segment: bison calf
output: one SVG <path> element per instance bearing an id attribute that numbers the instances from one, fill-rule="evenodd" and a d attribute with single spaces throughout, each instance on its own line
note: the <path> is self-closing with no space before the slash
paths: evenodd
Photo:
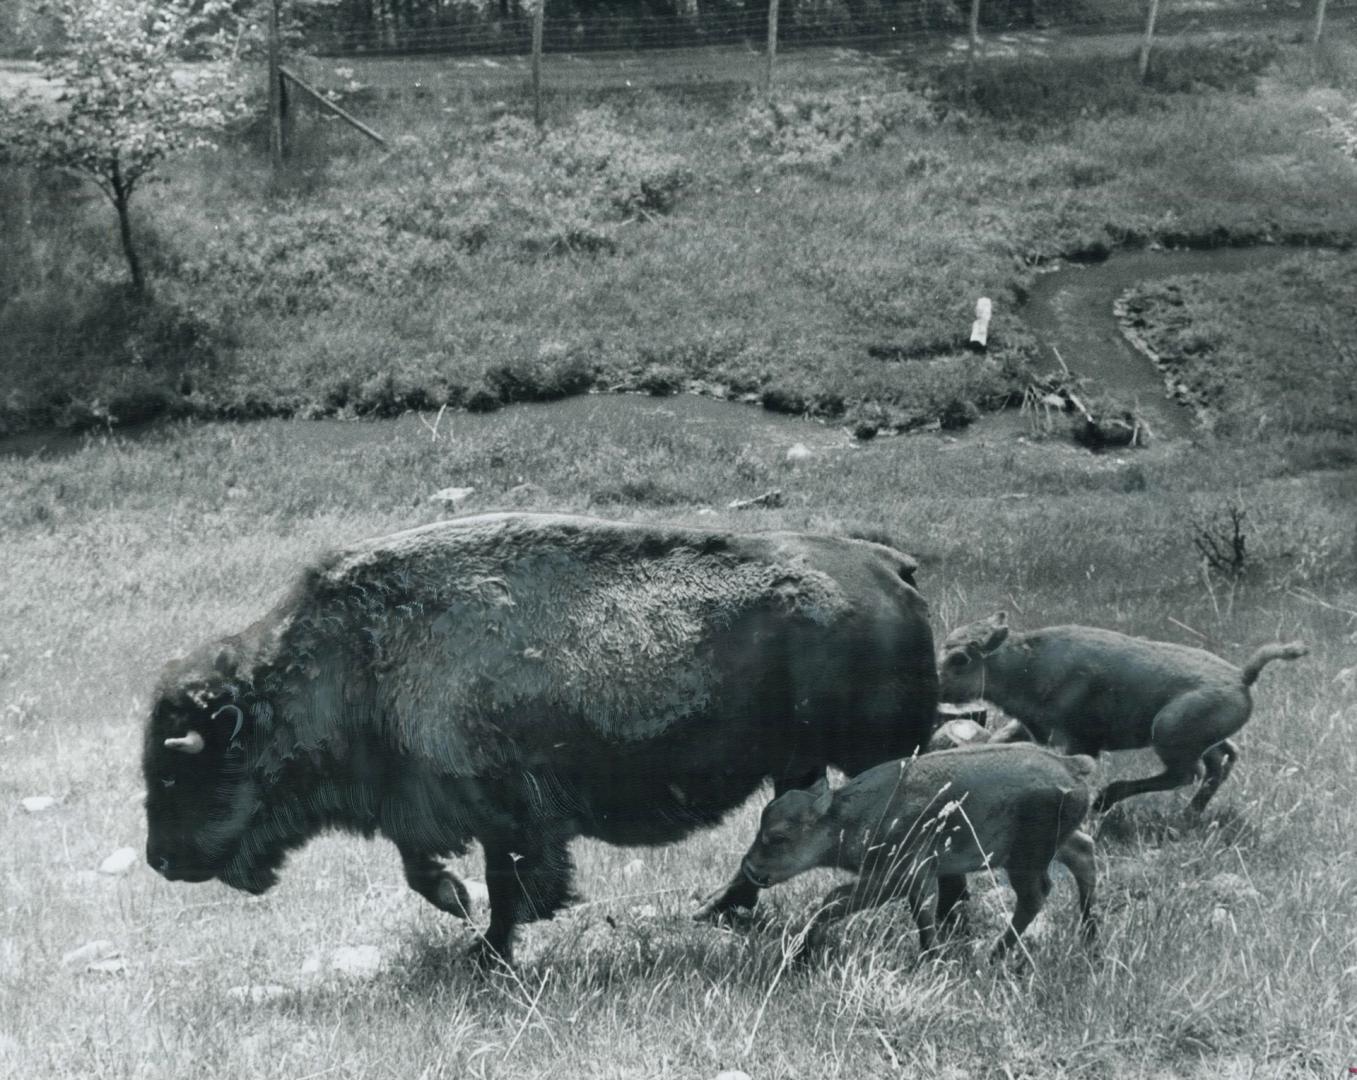
<path id="1" fill-rule="evenodd" d="M 983 697 L 1025 723 L 1040 741 L 1057 743 L 1069 753 L 1095 755 L 1105 750 L 1153 748 L 1165 766 L 1159 776 L 1111 782 L 1099 795 L 1094 810 L 1101 812 L 1127 796 L 1184 786 L 1204 771 L 1204 780 L 1190 806 L 1200 812 L 1232 769 L 1239 752 L 1229 738 L 1245 725 L 1253 708 L 1249 689 L 1265 665 L 1275 659 L 1295 660 L 1308 652 L 1301 642 L 1261 646 L 1241 669 L 1202 649 L 1138 638 L 1087 626 L 1055 626 L 1023 633 L 1011 632 L 1004 612 L 955 630 L 945 640 L 939 663 L 941 700 L 955 703 Z"/>
<path id="2" fill-rule="evenodd" d="M 1078 886 L 1083 934 L 1090 941 L 1095 931 L 1092 910 L 1096 880 L 1092 839 L 1078 828 L 1089 808 L 1091 794 L 1084 782 L 1095 766 L 1088 756 L 1066 757 L 1030 744 L 972 746 L 884 763 L 859 775 L 834 792 L 823 779 L 810 789 L 786 792 L 765 807 L 758 834 L 741 867 L 751 882 L 762 889 L 819 866 L 857 871 L 859 878 L 832 891 L 813 920 L 806 943 L 818 947 L 829 922 L 895 898 L 905 897 L 912 909 L 924 952 L 935 946 L 935 923 L 946 918 L 964 890 L 966 873 L 1004 867 L 1018 899 L 1009 927 L 991 953 L 997 957 L 1011 947 L 1042 907 L 1051 887 L 1048 866 L 1056 858 L 1070 869 Z"/>

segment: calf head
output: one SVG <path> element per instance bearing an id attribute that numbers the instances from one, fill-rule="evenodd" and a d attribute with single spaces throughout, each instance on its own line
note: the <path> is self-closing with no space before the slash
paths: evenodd
<path id="1" fill-rule="evenodd" d="M 830 863 L 836 839 L 835 830 L 828 821 L 833 797 L 827 779 L 822 779 L 809 789 L 788 791 L 771 802 L 764 809 L 758 833 L 742 863 L 742 872 L 749 881 L 761 888 L 785 881 L 807 870 Z"/>
<path id="2" fill-rule="evenodd" d="M 968 624 L 952 631 L 945 639 L 938 660 L 940 701 L 952 703 L 974 700 L 985 696 L 985 660 L 1004 644 L 1010 633 L 1006 613 L 1001 611 L 986 619 Z"/>

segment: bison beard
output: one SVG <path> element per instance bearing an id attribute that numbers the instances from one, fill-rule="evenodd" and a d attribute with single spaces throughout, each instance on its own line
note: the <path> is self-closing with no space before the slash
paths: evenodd
<path id="1" fill-rule="evenodd" d="M 288 852 L 329 827 L 390 838 L 400 850 L 408 884 L 438 908 L 465 917 L 467 892 L 440 861 L 478 841 L 484 849 L 491 918 L 482 947 L 507 959 L 516 924 L 550 916 L 573 898 L 569 841 L 581 834 L 620 844 L 664 844 L 714 823 L 771 777 L 778 792 L 813 782 L 831 764 L 851 773 L 916 750 L 929 732 L 936 702 L 934 655 L 924 603 L 912 586 L 913 561 L 881 544 L 812 534 L 733 533 L 545 514 L 504 514 L 456 519 L 366 542 L 337 553 L 306 573 L 284 601 L 252 627 L 166 667 L 145 734 L 149 862 L 171 880 L 218 879 L 252 893 L 271 887 Z M 738 874 L 706 910 L 753 903 L 759 889 Z"/>

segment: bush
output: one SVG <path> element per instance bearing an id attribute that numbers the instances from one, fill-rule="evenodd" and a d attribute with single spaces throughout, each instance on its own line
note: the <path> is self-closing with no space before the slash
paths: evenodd
<path id="1" fill-rule="evenodd" d="M 1076 119 L 1160 110 L 1167 106 L 1161 95 L 1207 90 L 1252 92 L 1258 74 L 1276 59 L 1280 47 L 1269 39 L 1239 37 L 1201 45 L 1163 47 L 1154 51 L 1145 88 L 1140 85 L 1136 56 L 1028 57 L 1009 59 L 989 58 L 976 66 L 968 93 L 966 67 L 954 63 L 938 69 L 932 78 L 939 99 L 949 106 L 1007 122 L 1068 123 Z"/>
<path id="2" fill-rule="evenodd" d="M 777 100 L 761 101 L 750 106 L 742 119 L 739 133 L 746 160 L 753 163 L 769 162 L 776 166 L 833 165 L 852 149 L 878 147 L 889 132 L 904 125 L 923 125 L 933 122 L 933 109 L 925 95 L 909 89 L 870 93 L 844 89 L 825 92 L 800 92 Z"/>

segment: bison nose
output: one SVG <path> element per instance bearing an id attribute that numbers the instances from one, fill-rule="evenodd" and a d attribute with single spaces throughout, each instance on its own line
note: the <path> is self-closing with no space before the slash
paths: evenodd
<path id="1" fill-rule="evenodd" d="M 169 880 L 176 880 L 179 875 L 175 873 L 174 863 L 170 856 L 162 849 L 148 844 L 146 856 L 148 864 L 158 873 Z"/>
<path id="2" fill-rule="evenodd" d="M 767 888 L 768 884 L 767 879 L 759 877 L 753 869 L 747 857 L 741 864 L 741 870 L 745 878 L 752 884 L 759 888 Z"/>

